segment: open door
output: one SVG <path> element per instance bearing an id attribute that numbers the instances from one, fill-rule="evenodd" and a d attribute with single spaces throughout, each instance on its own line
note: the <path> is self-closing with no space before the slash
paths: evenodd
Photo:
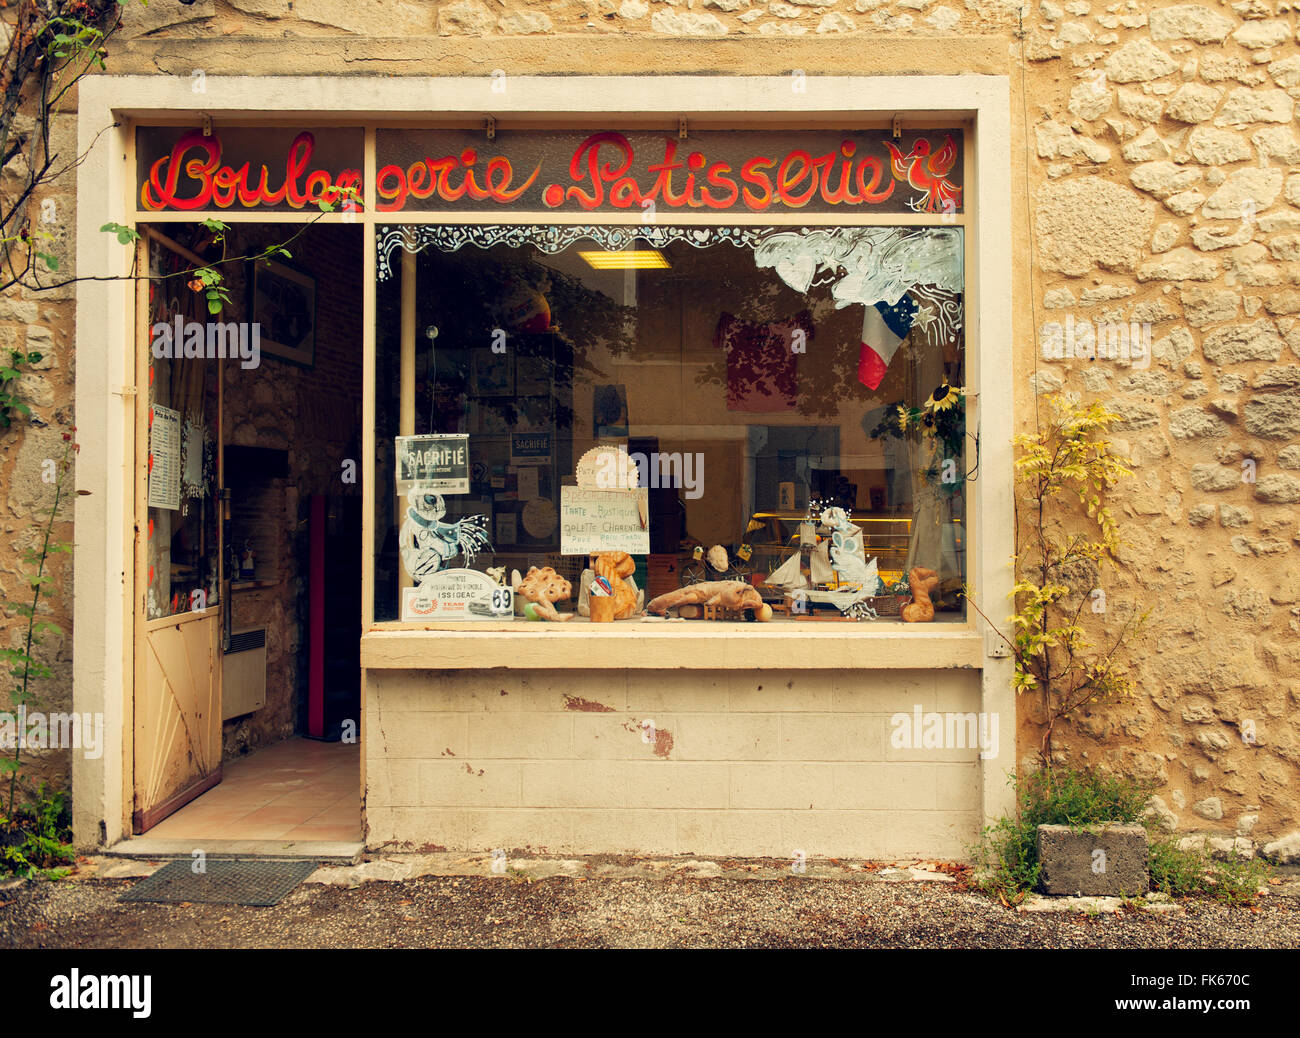
<path id="1" fill-rule="evenodd" d="M 229 589 L 223 582 L 222 505 L 222 360 L 210 356 L 205 295 L 189 288 L 190 277 L 156 278 L 206 265 L 203 260 L 154 230 L 146 229 L 137 245 L 137 269 L 150 272 L 137 291 L 136 549 L 133 832 L 141 834 L 221 781 L 222 731 L 221 688 L 224 607 Z"/>

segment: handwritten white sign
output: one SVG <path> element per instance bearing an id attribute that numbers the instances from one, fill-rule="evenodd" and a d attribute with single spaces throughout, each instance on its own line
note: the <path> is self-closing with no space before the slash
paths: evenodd
<path id="1" fill-rule="evenodd" d="M 634 555 L 649 554 L 648 501 L 646 489 L 628 490 L 594 490 L 565 485 L 562 489 L 561 516 L 561 552 L 565 555 L 580 555 L 605 551 L 624 551 Z"/>

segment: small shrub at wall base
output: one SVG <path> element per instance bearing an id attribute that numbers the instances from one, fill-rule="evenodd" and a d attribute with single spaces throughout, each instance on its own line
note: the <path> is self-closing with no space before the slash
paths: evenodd
<path id="1" fill-rule="evenodd" d="M 1008 906 L 1020 903 L 1038 885 L 1041 868 L 1038 858 L 1037 827 L 1044 824 L 1067 825 L 1076 828 L 1107 823 L 1142 824 L 1153 838 L 1150 845 L 1150 880 L 1152 889 L 1177 897 L 1207 897 L 1229 904 L 1252 905 L 1269 874 L 1268 866 L 1256 859 L 1248 860 L 1232 855 L 1225 861 L 1214 861 L 1202 850 L 1180 849 L 1175 839 L 1156 837 L 1158 822 L 1144 811 L 1154 787 L 1121 777 L 1107 777 L 1089 769 L 1045 768 L 1022 778 L 1013 778 L 1018 808 L 1018 817 L 1004 817 L 982 831 L 982 840 L 971 851 L 976 870 L 972 885 Z"/>
<path id="2" fill-rule="evenodd" d="M 51 602 L 58 588 L 48 567 L 53 556 L 72 552 L 72 544 L 55 538 L 55 529 L 74 475 L 74 458 L 79 449 L 73 429 L 63 434 L 64 450 L 55 465 L 54 496 L 38 530 L 37 546 L 22 550 L 21 559 L 32 567 L 25 578 L 31 593 L 31 600 L 6 603 L 6 611 L 25 620 L 20 648 L 0 648 L 0 662 L 7 663 L 12 680 L 6 704 L 16 709 L 40 703 L 42 684 L 54 675 L 51 665 L 42 658 L 43 635 L 62 632 L 58 624 L 42 618 L 42 597 Z M 0 871 L 30 876 L 38 872 L 54 879 L 67 873 L 55 866 L 74 862 L 73 849 L 68 845 L 70 816 L 69 795 L 65 791 L 49 790 L 43 782 L 35 791 L 22 781 L 24 738 L 15 739 L 11 753 L 0 754 L 0 779 L 5 779 L 0 790 Z"/>
<path id="3" fill-rule="evenodd" d="M 50 790 L 42 783 L 34 801 L 16 810 L 8 817 L 0 815 L 0 874 L 7 872 L 27 877 L 41 875 L 53 879 L 63 878 L 71 869 L 59 867 L 71 865 L 76 857 L 71 843 L 71 812 L 68 794 L 60 790 Z"/>
<path id="4" fill-rule="evenodd" d="M 1225 861 L 1215 861 L 1201 849 L 1180 848 L 1176 840 L 1166 838 L 1151 843 L 1151 884 L 1153 888 L 1174 897 L 1201 896 L 1234 905 L 1251 905 L 1257 900 L 1260 887 L 1268 881 L 1270 868 L 1258 859 L 1246 859 L 1232 852 Z"/>
<path id="5" fill-rule="evenodd" d="M 1017 904 L 1038 885 L 1040 870 L 1037 846 L 1037 827 L 1044 824 L 1077 827 L 1106 822 L 1142 824 L 1141 814 L 1152 790 L 1127 780 L 1101 776 L 1089 771 L 1044 769 L 1014 781 L 1019 809 L 1018 818 L 1003 818 L 985 830 L 973 856 L 982 880 L 980 887 L 1006 904 Z"/>

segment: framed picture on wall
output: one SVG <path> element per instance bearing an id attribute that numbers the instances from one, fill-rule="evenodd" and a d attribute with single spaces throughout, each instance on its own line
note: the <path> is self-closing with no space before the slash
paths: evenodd
<path id="1" fill-rule="evenodd" d="M 626 437 L 628 433 L 628 408 L 626 387 L 620 383 L 610 385 L 597 385 L 593 387 L 593 436 L 597 439 L 608 437 Z"/>
<path id="2" fill-rule="evenodd" d="M 251 320 L 259 326 L 259 341 L 261 352 L 308 367 L 314 365 L 316 308 L 315 299 L 315 279 L 307 274 L 270 259 L 262 259 L 253 264 L 250 280 L 251 306 Z"/>
<path id="3" fill-rule="evenodd" d="M 495 353 L 488 349 L 479 348 L 471 353 L 471 387 L 478 396 L 512 396 L 514 392 L 514 372 L 511 355 L 507 353 Z"/>

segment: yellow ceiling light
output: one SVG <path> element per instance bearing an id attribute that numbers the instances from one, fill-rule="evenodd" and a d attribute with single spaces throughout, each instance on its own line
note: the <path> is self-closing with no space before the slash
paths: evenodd
<path id="1" fill-rule="evenodd" d="M 648 249 L 646 250 L 626 250 L 616 251 L 604 250 L 578 251 L 581 258 L 594 269 L 601 270 L 652 269 L 669 269 L 670 265 L 666 257 L 658 250 Z"/>

